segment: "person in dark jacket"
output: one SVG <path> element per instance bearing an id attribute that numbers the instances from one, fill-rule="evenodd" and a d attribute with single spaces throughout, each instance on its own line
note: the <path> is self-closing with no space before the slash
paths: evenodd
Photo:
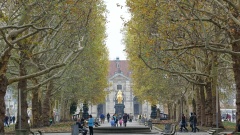
<path id="1" fill-rule="evenodd" d="M 182 114 L 181 125 L 180 131 L 182 132 L 183 128 L 188 132 L 188 129 L 186 127 L 187 122 L 186 124 L 186 118 L 184 114 Z"/>
<path id="2" fill-rule="evenodd" d="M 192 112 L 191 111 L 191 115 L 189 120 L 191 129 L 192 129 L 192 133 L 194 131 L 193 124 L 193 117 L 194 117 Z"/>
<path id="3" fill-rule="evenodd" d="M 109 124 L 110 118 L 110 114 L 108 112 L 107 116 L 107 120 Z"/>
<path id="4" fill-rule="evenodd" d="M 5 117 L 4 122 L 5 126 L 8 126 L 9 128 L 9 123 L 8 122 L 9 118 L 6 114 Z"/>
<path id="5" fill-rule="evenodd" d="M 197 127 L 197 117 L 195 111 L 193 114 L 193 119 L 192 117 L 193 121 L 193 132 L 196 132 L 197 129 L 199 133 L 199 129 Z"/>
<path id="6" fill-rule="evenodd" d="M 128 118 L 126 112 L 123 117 L 124 128 L 125 126 L 126 128 Z"/>

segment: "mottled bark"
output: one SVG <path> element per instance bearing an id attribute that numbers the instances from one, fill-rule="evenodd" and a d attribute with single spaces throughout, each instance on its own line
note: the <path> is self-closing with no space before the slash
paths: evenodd
<path id="1" fill-rule="evenodd" d="M 42 118 L 44 127 L 45 126 L 49 126 L 50 124 L 49 119 L 50 121 L 50 101 L 51 93 L 53 89 L 53 81 L 50 81 L 48 84 L 47 89 L 47 93 L 46 91 L 45 97 L 43 103 Z"/>
<path id="2" fill-rule="evenodd" d="M 8 82 L 7 78 L 3 73 L 0 77 L 0 107 L 1 105 L 0 110 L 0 121 L 1 119 L 0 126 L 0 134 L 4 134 L 4 121 L 3 123 L 5 116 L 6 108 L 5 104 L 4 97 L 5 96 L 8 84 Z"/>
<path id="3" fill-rule="evenodd" d="M 170 103 L 167 104 L 168 112 L 168 117 L 169 115 L 168 119 L 171 119 L 172 117 L 171 109 L 172 107 Z"/>
<path id="4" fill-rule="evenodd" d="M 0 110 L 0 120 L 1 118 L 0 127 L 0 134 L 4 134 L 5 130 L 4 132 L 4 125 L 3 121 L 5 117 L 6 108 L 5 104 L 4 99 L 7 89 L 8 84 L 8 80 L 6 76 L 8 61 L 9 63 L 9 57 L 10 59 L 12 47 L 8 47 L 4 52 L 2 52 L 0 60 L 0 107 L 1 105 Z"/>
<path id="5" fill-rule="evenodd" d="M 176 106 L 178 105 L 174 104 L 173 113 L 173 120 L 176 121 L 177 116 L 176 112 L 177 113 L 176 111 L 177 107 Z"/>
<path id="6" fill-rule="evenodd" d="M 202 123 L 199 125 L 204 126 L 206 125 L 205 111 L 206 107 L 205 109 L 205 96 L 204 87 L 202 84 L 200 87 L 200 93 L 201 107 L 201 111 L 198 115 L 201 117 L 198 117 L 198 120 Z"/>
<path id="7" fill-rule="evenodd" d="M 236 119 L 237 121 L 240 120 L 240 112 L 239 114 L 240 110 L 240 57 L 233 55 L 232 58 L 234 63 L 233 64 L 233 68 L 235 81 L 236 87 Z M 233 51 L 236 52 L 240 52 L 240 42 L 238 41 L 237 43 L 236 41 L 233 45 Z M 240 35 L 240 33 L 239 35 L 238 38 Z"/>
<path id="8" fill-rule="evenodd" d="M 212 125 L 213 116 L 212 113 L 212 95 L 211 82 L 207 82 L 206 89 L 206 96 L 207 94 L 206 103 L 206 108 L 205 112 L 206 120 L 206 125 L 207 127 L 211 127 Z"/>
<path id="9" fill-rule="evenodd" d="M 20 127 L 19 122 L 19 118 L 21 118 L 21 129 L 25 129 L 30 130 L 30 128 L 28 122 L 29 116 L 28 118 L 27 110 L 28 106 L 27 101 L 27 79 L 23 79 L 18 82 L 18 90 L 19 90 L 21 94 L 20 99 L 21 97 L 21 116 L 19 116 L 19 113 L 18 113 L 18 117 L 17 122 L 15 126 L 16 129 L 19 129 Z M 25 61 L 27 58 L 26 49 L 27 51 L 27 46 L 20 46 L 20 57 L 19 70 L 19 74 L 20 76 L 24 76 L 28 74 L 27 73 L 25 65 Z M 19 108 L 18 106 L 18 112 L 19 112 Z M 19 106 L 19 102 L 18 105 Z"/>
<path id="10" fill-rule="evenodd" d="M 53 100 L 49 101 L 51 102 L 50 105 L 50 113 L 49 111 L 50 115 L 51 120 L 52 118 L 52 122 L 54 125 L 55 121 L 55 120 L 53 111 L 55 102 Z"/>
<path id="11" fill-rule="evenodd" d="M 32 128 L 42 127 L 43 126 L 41 118 L 41 101 L 39 97 L 39 93 L 40 89 L 39 88 L 35 88 L 37 89 L 32 90 L 32 122 L 31 124 Z M 34 78 L 33 77 L 32 82 L 35 85 L 39 84 L 37 82 L 37 80 L 38 79 Z"/>
<path id="12" fill-rule="evenodd" d="M 196 104 L 197 102 L 196 110 L 192 112 L 195 112 L 197 114 L 198 126 L 201 122 L 201 114 L 200 116 L 201 112 L 201 105 L 202 107 L 201 102 L 200 88 L 200 86 L 197 86 L 195 92 L 196 90 L 196 97 L 197 101 Z"/>

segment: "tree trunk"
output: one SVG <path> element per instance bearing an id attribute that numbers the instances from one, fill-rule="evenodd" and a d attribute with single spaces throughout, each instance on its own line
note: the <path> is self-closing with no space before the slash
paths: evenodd
<path id="1" fill-rule="evenodd" d="M 219 119 L 221 115 L 219 102 L 219 98 L 217 99 L 217 94 L 218 94 L 218 98 L 219 96 L 218 92 L 217 91 L 217 80 L 218 76 L 217 65 L 218 60 L 217 59 L 217 54 L 215 53 L 213 54 L 212 67 L 212 104 L 213 108 L 212 109 L 213 117 L 213 121 L 212 126 L 213 126 L 217 127 L 217 123 L 218 124 L 218 128 L 219 127 L 224 128 L 223 124 L 221 120 L 222 119 Z M 217 116 L 218 114 L 218 118 Z"/>
<path id="2" fill-rule="evenodd" d="M 170 120 L 172 117 L 171 109 L 172 107 L 170 103 L 167 104 L 168 112 L 168 119 Z"/>
<path id="3" fill-rule="evenodd" d="M 27 113 L 28 104 L 27 103 L 27 80 L 25 79 L 18 81 L 18 88 L 21 94 L 21 96 L 19 97 L 21 100 L 21 116 L 19 116 L 19 107 L 18 108 L 18 117 L 17 122 L 15 126 L 16 129 L 19 129 L 20 127 L 19 118 L 21 118 L 21 129 L 25 129 L 30 130 L 30 128 L 28 122 L 29 117 Z M 27 47 L 21 46 L 19 47 L 21 48 L 20 55 L 19 72 L 19 75 L 22 76 L 28 75 L 27 74 L 26 68 L 24 64 L 25 64 L 25 61 L 27 57 L 25 51 L 23 50 L 27 50 Z M 19 102 L 18 105 L 19 106 Z"/>
<path id="4" fill-rule="evenodd" d="M 0 62 L 0 107 L 1 105 L 0 110 L 0 119 L 3 121 L 5 117 L 6 109 L 4 98 L 6 93 L 8 84 L 8 80 L 6 76 L 6 75 L 8 64 L 9 59 L 11 55 L 11 51 L 12 49 L 13 48 L 9 47 L 7 49 L 6 47 L 5 53 L 4 51 L 1 55 Z M 4 134 L 4 123 L 2 122 L 0 122 L 0 134 Z"/>
<path id="5" fill-rule="evenodd" d="M 3 73 L 0 77 L 0 107 L 1 105 L 0 110 L 0 120 L 1 118 L 2 122 L 0 122 L 0 134 L 4 134 L 4 125 L 3 121 L 5 117 L 6 109 L 4 98 L 5 96 L 8 84 L 8 82 L 7 78 Z"/>
<path id="6" fill-rule="evenodd" d="M 197 106 L 195 111 L 192 112 L 195 112 L 197 115 L 197 119 L 198 121 L 197 122 L 198 124 L 202 122 L 200 121 L 201 119 L 201 114 L 200 116 L 201 112 L 201 105 L 202 107 L 201 102 L 200 88 L 200 86 L 197 86 L 196 89 L 196 94 L 197 102 Z"/>
<path id="7" fill-rule="evenodd" d="M 206 111 L 205 108 L 206 110 L 205 105 L 205 96 L 204 87 L 202 84 L 200 87 L 200 94 L 201 104 L 201 108 L 200 119 L 199 119 L 201 123 L 201 126 L 205 126 L 206 124 L 205 111 Z M 202 80 L 201 82 L 203 82 Z"/>
<path id="8" fill-rule="evenodd" d="M 42 127 L 43 126 L 41 118 L 41 100 L 39 96 L 39 92 L 40 90 L 41 89 L 37 88 L 33 90 L 32 91 L 32 122 L 31 124 L 32 128 Z M 32 81 L 34 85 L 35 85 L 39 84 L 37 83 L 37 79 L 35 78 L 33 78 Z"/>
<path id="9" fill-rule="evenodd" d="M 43 108 L 42 112 L 43 124 L 45 126 L 50 126 L 50 121 L 49 123 L 50 117 L 50 101 L 51 93 L 53 89 L 53 81 L 50 81 L 48 84 L 47 90 L 44 101 L 43 102 Z"/>
<path id="10" fill-rule="evenodd" d="M 55 124 L 54 112 L 53 114 L 55 104 L 54 100 L 50 100 L 50 113 L 49 111 L 50 115 L 51 120 L 52 118 L 52 123 Z"/>
<path id="11" fill-rule="evenodd" d="M 173 109 L 173 120 L 176 121 L 177 116 L 176 111 L 177 107 L 176 106 L 178 105 L 174 104 Z"/>
<path id="12" fill-rule="evenodd" d="M 211 127 L 212 125 L 212 117 L 213 119 L 212 110 L 212 96 L 211 83 L 212 82 L 208 81 L 206 87 L 206 92 L 207 96 L 206 103 L 206 108 L 207 106 L 205 114 L 206 118 L 206 125 L 207 127 Z"/>
<path id="13" fill-rule="evenodd" d="M 233 68 L 235 81 L 236 87 L 236 121 L 240 120 L 240 112 L 239 114 L 240 110 L 240 57 L 234 55 L 232 56 L 233 62 Z M 240 52 L 240 42 L 238 41 L 239 42 L 234 42 L 233 47 L 234 48 L 232 48 L 234 52 Z M 237 39 L 238 39 L 240 34 L 239 34 Z M 236 122 L 236 124 L 239 124 L 237 122 Z M 239 125 L 237 125 L 235 125 L 237 126 Z"/>

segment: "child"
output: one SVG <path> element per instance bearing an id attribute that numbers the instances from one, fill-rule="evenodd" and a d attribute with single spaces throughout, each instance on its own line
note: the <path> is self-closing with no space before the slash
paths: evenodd
<path id="1" fill-rule="evenodd" d="M 111 126 L 111 127 L 115 127 L 115 122 L 113 118 L 112 118 L 110 122 Z"/>
<path id="2" fill-rule="evenodd" d="M 122 126 L 123 121 L 121 117 L 119 121 L 120 127 L 122 127 Z"/>

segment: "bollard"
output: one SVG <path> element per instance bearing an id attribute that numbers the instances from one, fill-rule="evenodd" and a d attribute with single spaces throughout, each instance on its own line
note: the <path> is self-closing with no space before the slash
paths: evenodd
<path id="1" fill-rule="evenodd" d="M 167 123 L 169 124 L 165 124 L 165 128 L 164 132 L 167 133 L 171 133 L 171 124 Z"/>
<path id="2" fill-rule="evenodd" d="M 77 124 L 73 124 L 75 125 L 72 125 L 72 134 L 70 135 L 78 135 L 79 133 L 79 129 Z"/>
<path id="3" fill-rule="evenodd" d="M 149 126 L 152 131 L 152 120 L 150 118 L 148 121 L 148 128 Z"/>

